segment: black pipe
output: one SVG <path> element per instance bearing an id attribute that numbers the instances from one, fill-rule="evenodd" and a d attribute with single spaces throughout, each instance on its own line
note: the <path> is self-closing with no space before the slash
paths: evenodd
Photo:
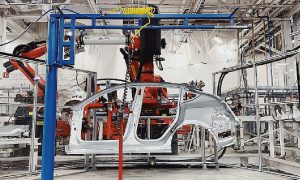
<path id="1" fill-rule="evenodd" d="M 299 103 L 298 104 L 298 108 L 300 108 L 300 74 L 299 70 L 300 72 L 299 67 L 299 60 L 297 60 L 296 63 L 296 67 L 297 77 L 298 91 L 298 99 Z"/>
<path id="2" fill-rule="evenodd" d="M 102 79 L 97 79 L 97 81 L 115 81 L 126 82 L 126 81 L 122 79 L 112 78 L 100 78 Z"/>
<path id="3" fill-rule="evenodd" d="M 228 72 L 227 72 L 221 74 L 218 82 L 217 91 L 217 95 L 220 96 L 221 96 L 221 92 L 222 86 L 223 81 L 227 73 L 228 75 Z"/>

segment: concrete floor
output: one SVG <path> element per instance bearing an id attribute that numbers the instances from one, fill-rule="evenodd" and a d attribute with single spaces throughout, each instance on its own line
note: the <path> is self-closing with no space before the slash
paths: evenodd
<path id="1" fill-rule="evenodd" d="M 124 169 L 124 180 L 228 180 L 280 180 L 289 179 L 280 176 L 243 169 L 226 168 L 222 168 L 218 171 L 214 169 L 210 169 L 204 170 L 197 168 L 188 169 L 186 168 L 179 169 L 175 168 L 171 169 L 167 169 L 155 169 L 151 170 L 147 169 Z M 81 170 L 59 170 L 55 171 L 55 180 L 73 180 L 77 179 L 82 180 L 116 180 L 118 171 L 110 169 L 103 169 L 95 171 L 85 172 Z M 32 177 L 12 178 L 18 180 L 26 180 L 41 179 L 37 177 Z"/>
<path id="2" fill-rule="evenodd" d="M 215 169 L 210 168 L 206 170 L 201 169 L 200 167 L 186 168 L 173 168 L 166 167 L 162 168 L 150 169 L 144 168 L 124 168 L 124 180 L 203 180 L 266 180 L 272 180 L 291 179 L 283 176 L 244 169 L 238 168 L 222 168 L 218 171 Z M 102 168 L 95 171 L 86 172 L 83 168 L 76 169 L 60 168 L 54 172 L 55 176 L 55 180 L 77 180 L 75 179 L 84 180 L 97 180 L 101 179 L 106 180 L 116 180 L 118 172 L 116 168 L 115 169 L 111 168 Z M 2 179 L 1 177 L 14 174 L 21 174 L 23 177 L 11 177 L 5 179 L 24 180 L 33 180 L 40 179 L 40 175 L 30 176 L 23 176 L 28 174 L 27 168 L 20 169 L 16 168 L 9 168 L 7 169 L 0 169 L 0 179 Z M 249 163 L 252 164 L 257 164 L 257 159 L 256 155 L 246 154 L 231 154 L 229 153 L 223 157 L 220 161 L 221 163 L 229 165 L 229 164 L 236 165 L 240 165 L 240 157 L 248 157 Z M 56 156 L 55 158 L 56 162 L 65 162 L 67 166 L 79 164 L 83 164 L 83 156 Z M 18 162 L 22 162 L 28 165 L 28 158 L 21 157 L 19 158 L 0 158 L 3 162 L 10 160 L 14 163 Z M 103 158 L 97 157 L 101 160 Z"/>

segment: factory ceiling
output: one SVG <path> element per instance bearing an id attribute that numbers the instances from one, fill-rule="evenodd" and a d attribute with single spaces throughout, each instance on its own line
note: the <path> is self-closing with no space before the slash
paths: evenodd
<path id="1" fill-rule="evenodd" d="M 276 28 L 276 21 L 289 20 L 291 16 L 300 10 L 300 0 L 0 0 L 0 13 L 6 17 L 7 21 L 7 36 L 20 34 L 30 23 L 34 21 L 44 12 L 53 7 L 66 8 L 73 10 L 80 13 L 108 13 L 113 9 L 120 7 L 142 6 L 146 4 L 152 4 L 158 6 L 161 13 L 231 13 L 238 7 L 240 8 L 236 12 L 236 23 L 240 25 L 253 23 L 256 27 L 256 33 L 258 34 L 263 27 L 261 21 L 261 17 L 269 16 L 270 20 L 274 22 Z M 45 17 L 40 20 L 38 24 L 25 34 L 33 39 L 38 38 L 38 34 L 42 31 L 41 28 L 47 28 L 47 17 Z M 244 31 L 242 32 L 245 37 L 243 43 L 246 44 L 250 38 L 251 32 Z M 114 29 L 113 30 L 105 31 L 105 33 L 115 33 Z M 206 22 L 198 21 L 193 22 L 200 24 Z M 211 23 L 219 24 L 223 22 L 216 21 Z M 175 23 L 173 22 L 163 22 L 166 23 Z M 104 31 L 99 31 L 100 33 Z"/>

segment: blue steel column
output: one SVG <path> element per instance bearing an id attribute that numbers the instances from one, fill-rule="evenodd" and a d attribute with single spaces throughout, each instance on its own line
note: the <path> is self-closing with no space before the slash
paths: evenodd
<path id="1" fill-rule="evenodd" d="M 42 154 L 42 169 L 41 180 L 53 180 L 54 164 L 55 142 L 56 120 L 56 102 L 57 80 L 57 63 L 56 65 L 58 54 L 58 46 L 57 42 L 58 32 L 58 20 L 50 16 L 48 32 L 48 57 L 47 62 L 46 83 L 45 98 L 44 121 L 43 133 Z"/>

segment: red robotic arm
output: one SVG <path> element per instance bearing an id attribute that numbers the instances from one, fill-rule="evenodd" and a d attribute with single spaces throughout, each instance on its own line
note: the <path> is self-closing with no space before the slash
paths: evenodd
<path id="1" fill-rule="evenodd" d="M 32 58 L 34 59 L 42 56 L 46 53 L 47 49 L 45 40 L 40 42 L 31 42 L 27 44 L 23 45 L 19 45 L 14 49 L 13 54 L 16 55 L 28 58 Z M 31 83 L 34 84 L 35 72 L 35 70 L 26 62 L 19 61 L 17 60 L 11 59 L 3 64 L 6 69 L 7 74 L 8 73 L 12 72 L 15 70 L 20 70 Z M 39 77 L 38 88 L 38 97 L 43 98 L 44 96 L 45 84 L 45 80 L 41 77 Z"/>

